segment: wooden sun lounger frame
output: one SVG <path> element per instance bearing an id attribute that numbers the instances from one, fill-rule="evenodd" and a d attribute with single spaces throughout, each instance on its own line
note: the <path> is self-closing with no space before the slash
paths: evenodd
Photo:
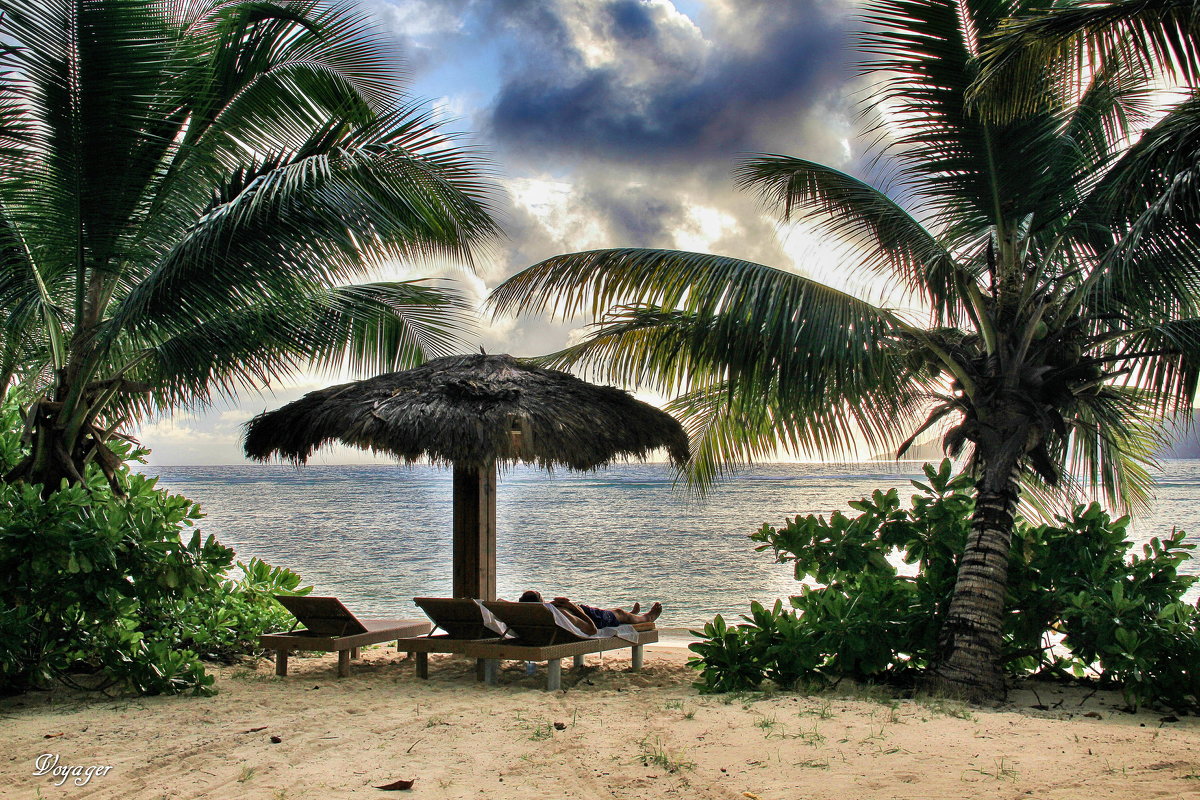
<path id="1" fill-rule="evenodd" d="M 574 667 L 583 667 L 585 654 L 628 648 L 632 648 L 632 670 L 636 672 L 642 669 L 644 657 L 643 646 L 658 641 L 658 632 L 649 622 L 650 629 L 637 631 L 637 641 L 633 642 L 615 636 L 597 639 L 590 639 L 547 645 L 524 644 L 520 639 L 470 643 L 462 653 L 483 660 L 484 681 L 490 686 L 498 683 L 500 660 L 547 661 L 546 691 L 561 690 L 562 658 L 572 657 Z"/>
<path id="2" fill-rule="evenodd" d="M 428 632 L 433 628 L 429 622 L 419 620 L 387 619 L 359 619 L 334 597 L 290 597 L 278 596 L 278 600 L 309 628 L 300 631 L 263 634 L 259 638 L 260 647 L 275 651 L 276 676 L 286 676 L 289 650 L 307 650 L 338 653 L 337 677 L 341 678 L 349 675 L 350 659 L 358 659 L 360 647 L 396 639 L 399 650 L 401 642 Z"/>
<path id="3" fill-rule="evenodd" d="M 561 659 L 572 656 L 575 667 L 583 667 L 585 654 L 632 647 L 633 671 L 640 671 L 644 662 L 643 645 L 658 642 L 658 630 L 650 629 L 638 632 L 637 643 L 615 637 L 592 639 L 549 645 L 525 645 L 521 640 L 500 638 L 467 640 L 454 638 L 447 635 L 420 636 L 396 641 L 397 649 L 415 654 L 417 676 L 423 680 L 429 677 L 428 657 L 430 653 L 462 655 L 476 659 L 476 678 L 490 685 L 497 685 L 500 660 L 547 661 L 547 691 L 554 691 L 561 688 Z"/>
<path id="4" fill-rule="evenodd" d="M 428 680 L 428 657 L 429 653 L 462 655 L 476 659 L 476 678 L 490 685 L 497 685 L 500 660 L 547 661 L 547 691 L 561 690 L 562 658 L 572 657 L 576 668 L 583 666 L 586 654 L 632 647 L 633 671 L 639 671 L 644 663 L 643 646 L 658 641 L 658 632 L 653 623 L 636 625 L 637 641 L 633 642 L 617 637 L 582 639 L 552 624 L 524 625 L 528 639 L 479 636 L 484 630 L 471 627 L 466 614 L 457 620 L 468 625 L 464 629 L 451 625 L 457 633 L 415 637 L 396 642 L 399 649 L 415 653 L 417 677 Z M 453 604 L 475 601 L 447 598 L 414 598 L 416 602 L 434 619 L 439 608 L 452 612 Z M 484 605 L 489 608 L 504 601 L 485 601 Z"/>
<path id="5" fill-rule="evenodd" d="M 457 654 L 466 655 L 470 645 L 482 642 L 496 642 L 503 641 L 499 636 L 491 639 L 475 640 L 460 639 L 444 634 L 409 637 L 397 641 L 397 648 L 413 654 L 415 658 L 417 676 L 422 679 L 429 679 L 429 654 Z M 484 665 L 482 660 L 477 661 L 477 677 L 482 680 Z"/>
<path id="6" fill-rule="evenodd" d="M 509 625 L 516 638 L 490 642 L 474 642 L 464 648 L 463 653 L 483 660 L 483 679 L 489 686 L 498 683 L 499 661 L 504 660 L 547 661 L 546 691 L 561 690 L 562 658 L 572 657 L 576 668 L 583 666 L 585 654 L 628 648 L 632 648 L 632 671 L 641 671 L 644 658 L 643 646 L 658 641 L 658 631 L 654 623 L 641 623 L 633 626 L 637 639 L 633 641 L 614 636 L 602 638 L 582 638 L 554 624 L 548 610 L 537 604 L 525 604 L 502 601 L 485 601 L 484 606 Z"/>
<path id="7" fill-rule="evenodd" d="M 441 634 L 411 637 L 397 643 L 397 647 L 415 655 L 417 676 L 428 680 L 428 657 L 429 653 L 446 654 L 464 654 L 467 647 L 473 643 L 502 641 L 503 637 L 483 625 L 482 617 L 474 600 L 467 598 L 446 598 L 418 597 L 413 600 L 433 621 L 433 628 L 445 631 Z M 480 659 L 477 664 L 477 677 L 482 680 L 484 664 Z"/>

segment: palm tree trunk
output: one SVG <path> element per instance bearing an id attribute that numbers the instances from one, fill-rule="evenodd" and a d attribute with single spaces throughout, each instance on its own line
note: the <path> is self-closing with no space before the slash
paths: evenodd
<path id="1" fill-rule="evenodd" d="M 99 370 L 97 357 L 88 362 L 79 357 L 84 366 L 69 365 L 59 373 L 58 380 L 50 396 L 43 395 L 30 408 L 26 422 L 31 452 L 2 478 L 6 483 L 21 481 L 43 485 L 43 497 L 58 490 L 65 479 L 69 485 L 82 484 L 88 463 L 95 461 L 104 473 L 114 493 L 120 497 L 124 493 L 116 474 L 123 461 L 106 444 L 114 430 L 97 425 L 97 419 L 108 403 L 120 391 L 145 391 L 145 385 L 126 381 L 120 375 L 103 381 L 93 380 Z"/>
<path id="2" fill-rule="evenodd" d="M 78 458 L 78 441 L 71 441 L 62 422 L 63 414 L 62 403 L 43 398 L 36 400 L 28 412 L 32 418 L 27 422 L 30 439 L 30 452 L 24 459 L 3 476 L 3 480 L 10 483 L 20 481 L 42 485 L 44 497 L 60 488 L 63 480 L 72 485 L 83 483 L 82 468 L 82 459 Z"/>
<path id="3" fill-rule="evenodd" d="M 1006 469 L 986 471 L 977 488 L 976 507 L 947 614 L 939 635 L 938 656 L 926 685 L 930 690 L 962 697 L 973 702 L 1002 699 L 1006 692 L 1004 676 L 1000 663 L 1008 567 L 1015 512 L 1019 494 L 1018 478 L 1014 462 Z"/>
<path id="4" fill-rule="evenodd" d="M 70 485 L 83 484 L 87 454 L 84 441 L 85 423 L 89 416 L 88 399 L 84 390 L 88 373 L 77 364 L 83 359 L 79 358 L 61 371 L 51 392 L 35 400 L 28 413 L 27 430 L 30 437 L 30 453 L 3 477 L 6 482 L 22 481 L 43 486 L 42 493 L 45 498 L 59 489 L 64 480 Z"/>
<path id="5" fill-rule="evenodd" d="M 72 449 L 62 431 L 55 426 L 46 426 L 35 432 L 27 480 L 31 483 L 43 485 L 42 495 L 45 497 L 60 488 L 64 480 L 70 485 L 82 484 L 84 480 L 81 469 L 76 465 L 76 459 L 72 457 Z"/>

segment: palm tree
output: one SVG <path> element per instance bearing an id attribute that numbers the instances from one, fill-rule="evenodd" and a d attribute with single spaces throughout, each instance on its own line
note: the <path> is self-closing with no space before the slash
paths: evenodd
<path id="1" fill-rule="evenodd" d="M 33 399 L 26 418 L 32 454 L 6 476 L 57 488 L 63 480 L 80 482 L 84 465 L 94 459 L 111 477 L 116 458 L 105 443 L 132 419 L 266 383 L 307 365 L 329 368 L 399 368 L 448 351 L 463 321 L 463 304 L 453 292 L 415 281 L 348 284 L 390 260 L 446 258 L 469 262 L 472 249 L 496 231 L 489 212 L 489 184 L 478 160 L 403 96 L 401 72 L 382 35 L 348 3 L 313 0 L 7 0 L 0 22 L 0 264 L 0 320 L 4 327 L 0 380 L 22 384 Z"/>
<path id="2" fill-rule="evenodd" d="M 1174 170 L 1196 163 L 1196 141 L 1183 153 L 1177 115 L 1166 116 L 1129 144 L 1148 123 L 1149 86 L 1137 64 L 1112 57 L 1094 72 L 1081 96 L 1004 123 L 984 121 L 967 102 L 982 39 L 1000 25 L 1011 6 L 986 0 L 873 0 L 860 41 L 867 74 L 880 76 L 875 102 L 886 110 L 878 127 L 896 195 L 830 167 L 784 155 L 761 155 L 741 162 L 737 180 L 780 208 L 784 219 L 801 212 L 828 236 L 855 251 L 845 269 L 864 271 L 918 298 L 920 312 L 905 312 L 834 290 L 808 277 L 728 257 L 662 250 L 607 250 L 550 257 L 498 286 L 490 301 L 497 312 L 544 309 L 604 315 L 591 338 L 557 355 L 560 364 L 586 363 L 615 380 L 681 392 L 671 407 L 684 416 L 694 443 L 689 477 L 703 485 L 730 464 L 773 451 L 831 453 L 865 439 L 872 447 L 941 430 L 948 453 L 965 456 L 977 479 L 977 506 L 948 607 L 930 685 L 978 698 L 1002 695 L 1005 682 L 998 666 L 1011 534 L 1019 497 L 1084 484 L 1104 488 L 1112 502 L 1137 502 L 1148 488 L 1147 462 L 1156 440 L 1150 421 L 1191 405 L 1200 375 L 1200 255 L 1194 186 L 1173 185 Z"/>

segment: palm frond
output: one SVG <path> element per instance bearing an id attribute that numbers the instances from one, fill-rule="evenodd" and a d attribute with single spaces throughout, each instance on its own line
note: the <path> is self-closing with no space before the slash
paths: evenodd
<path id="1" fill-rule="evenodd" d="M 1094 395 L 1082 397 L 1064 459 L 1072 476 L 1091 491 L 1102 491 L 1109 505 L 1122 510 L 1145 511 L 1149 506 L 1153 481 L 1150 468 L 1156 465 L 1153 453 L 1166 442 L 1161 427 L 1153 421 L 1154 398 L 1139 388 L 1108 385 Z"/>
<path id="2" fill-rule="evenodd" d="M 1145 72 L 1172 75 L 1193 85 L 1198 79 L 1200 18 L 1193 0 L 1117 0 L 1109 2 L 1071 1 L 1051 5 L 1029 4 L 986 39 L 981 61 L 982 71 L 970 94 L 984 113 L 998 119 L 1009 119 L 1038 110 L 1051 98 L 1055 101 L 1083 93 L 1088 75 L 1107 59 L 1117 57 L 1139 64 Z"/>
<path id="3" fill-rule="evenodd" d="M 909 345 L 898 344 L 903 328 L 891 326 L 890 314 L 838 293 L 798 297 L 785 289 L 791 282 L 809 283 L 798 276 L 777 272 L 774 289 L 759 285 L 758 303 L 774 297 L 793 303 L 790 318 L 777 332 L 763 323 L 770 315 L 750 312 L 739 302 L 701 312 L 642 305 L 620 307 L 607 314 L 584 341 L 543 360 L 554 366 L 585 366 L 605 380 L 685 393 L 670 404 L 670 409 L 682 416 L 691 436 L 693 457 L 687 468 L 688 482 L 701 491 L 722 472 L 721 462 L 744 463 L 780 448 L 794 454 L 845 456 L 864 444 L 874 451 L 895 446 L 904 427 L 928 401 L 927 378 L 915 375 Z"/>
<path id="4" fill-rule="evenodd" d="M 934 308 L 938 325 L 957 318 L 965 301 L 960 295 L 960 286 L 978 281 L 978 276 L 958 263 L 934 236 L 893 199 L 865 182 L 837 170 L 804 160 L 782 155 L 761 155 L 743 161 L 735 174 L 740 188 L 755 190 L 767 201 L 781 208 L 785 221 L 796 211 L 806 217 L 816 217 L 819 229 L 856 247 L 862 269 L 901 276 L 909 290 L 916 293 Z"/>
<path id="5" fill-rule="evenodd" d="M 198 221 L 120 301 L 107 327 L 116 332 L 140 320 L 157 325 L 192 312 L 179 300 L 185 295 L 199 307 L 236 307 L 244 292 L 267 286 L 278 295 L 295 281 L 339 281 L 357 278 L 374 265 L 392 259 L 413 261 L 441 255 L 466 258 L 472 245 L 496 233 L 489 211 L 488 187 L 471 168 L 470 154 L 448 149 L 425 156 L 388 141 L 398 135 L 395 129 L 380 131 L 352 151 L 342 150 L 312 156 L 265 171 L 227 202 L 219 204 Z M 407 120 L 396 121 L 405 129 Z"/>
<path id="6" fill-rule="evenodd" d="M 1139 389 L 1149 396 L 1142 402 L 1156 417 L 1164 417 L 1190 409 L 1200 383 L 1200 318 L 1167 320 L 1129 333 L 1121 339 L 1121 350 L 1112 356 L 1113 368 L 1130 370 L 1126 383 Z"/>
<path id="7" fill-rule="evenodd" d="M 139 416 L 183 405 L 204 405 L 215 397 L 231 397 L 244 390 L 274 385 L 282 378 L 305 367 L 372 372 L 387 372 L 407 368 L 462 349 L 461 334 L 471 327 L 470 305 L 452 291 L 415 282 L 389 282 L 330 288 L 314 286 L 304 293 L 292 292 L 284 296 L 262 298 L 235 312 L 216 315 L 170 333 L 148 348 L 129 352 L 125 357 L 130 366 L 124 377 L 152 388 L 149 394 L 129 399 L 123 407 Z"/>
<path id="8" fill-rule="evenodd" d="M 1070 222 L 1072 235 L 1096 255 L 1094 271 L 1085 288 L 1082 303 L 1095 308 L 1130 306 L 1149 310 L 1175 308 L 1181 300 L 1200 296 L 1200 257 L 1194 223 L 1200 210 L 1200 97 L 1193 97 L 1173 109 L 1123 153 L 1081 203 Z"/>
<path id="9" fill-rule="evenodd" d="M 965 24 L 964 7 L 954 0 L 875 0 L 867 5 L 863 18 L 867 26 L 859 41 L 864 73 L 884 76 L 877 89 L 877 102 L 888 110 L 878 133 L 886 138 L 888 154 L 898 162 L 902 173 L 897 188 L 911 193 L 932 221 L 946 228 L 944 235 L 950 242 L 990 224 L 1003 224 L 1005 213 L 997 197 L 1019 197 L 1025 184 L 998 171 L 1009 169 L 1009 151 L 1027 143 L 1028 136 L 1004 136 L 1007 132 L 989 129 L 967 107 L 964 94 L 973 74 L 978 37 L 994 26 L 1003 15 L 1000 3 L 980 2 L 969 5 L 970 24 Z"/>
<path id="10" fill-rule="evenodd" d="M 1056 240 L 1080 209 L 1092 200 L 1090 194 L 1106 178 L 1129 140 L 1141 132 L 1151 117 L 1154 90 L 1145 73 L 1137 66 L 1113 57 L 1092 73 L 1091 79 L 1078 101 L 1057 106 L 1058 113 L 1045 112 L 1047 118 L 1061 120 L 1059 131 L 1046 145 L 1039 160 L 1043 168 L 1030 178 L 1040 187 L 1041 197 L 1031 235 Z"/>

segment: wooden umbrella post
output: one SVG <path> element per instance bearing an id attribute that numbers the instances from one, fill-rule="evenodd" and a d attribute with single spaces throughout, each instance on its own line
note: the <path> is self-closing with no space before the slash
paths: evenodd
<path id="1" fill-rule="evenodd" d="M 483 467 L 454 467 L 453 476 L 453 596 L 489 600 L 496 600 L 496 492 L 497 470 L 494 461 Z"/>

